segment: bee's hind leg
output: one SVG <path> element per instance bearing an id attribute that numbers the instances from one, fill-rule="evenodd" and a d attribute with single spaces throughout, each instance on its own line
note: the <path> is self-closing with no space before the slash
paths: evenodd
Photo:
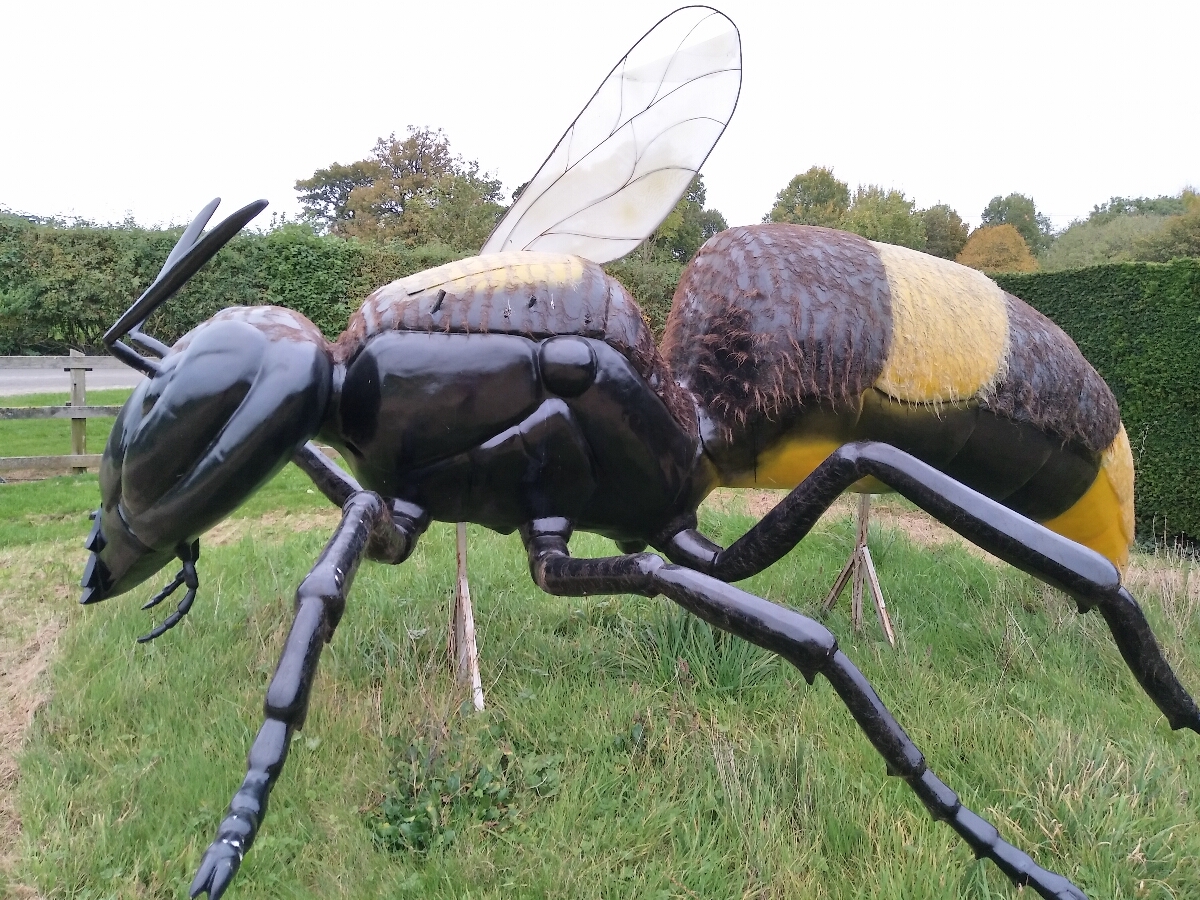
<path id="1" fill-rule="evenodd" d="M 1096 607 L 1104 618 L 1127 665 L 1174 729 L 1188 727 L 1200 733 L 1200 710 L 1174 674 L 1136 600 L 1121 584 L 1119 572 L 1109 560 L 1001 505 L 904 452 L 886 444 L 866 441 L 842 445 L 755 526 L 725 550 L 692 529 L 684 529 L 655 542 L 673 561 L 729 582 L 746 578 L 772 565 L 799 543 L 838 496 L 861 478 L 874 476 L 983 549 L 1072 596 L 1082 613 Z"/>

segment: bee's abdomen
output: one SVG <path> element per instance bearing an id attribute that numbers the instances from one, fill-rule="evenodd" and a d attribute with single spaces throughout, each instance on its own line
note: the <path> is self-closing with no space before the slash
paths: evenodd
<path id="1" fill-rule="evenodd" d="M 733 228 L 710 239 L 686 268 L 675 293 L 661 349 L 676 379 L 694 392 L 709 415 L 728 428 L 738 428 L 756 420 L 784 416 L 805 400 L 835 403 L 850 401 L 876 382 L 882 372 L 892 340 L 892 304 L 883 260 L 868 241 L 855 235 L 823 228 L 780 225 Z"/>
<path id="2" fill-rule="evenodd" d="M 681 279 L 667 327 L 664 352 L 678 380 L 696 394 L 705 424 L 705 444 L 724 484 L 792 487 L 840 443 L 860 439 L 885 441 L 918 456 L 991 497 L 1122 562 L 1132 527 L 1132 470 L 1118 461 L 1128 457 L 1116 403 L 1107 386 L 1061 329 L 978 272 L 941 259 L 822 228 L 766 225 L 729 230 L 708 242 Z"/>

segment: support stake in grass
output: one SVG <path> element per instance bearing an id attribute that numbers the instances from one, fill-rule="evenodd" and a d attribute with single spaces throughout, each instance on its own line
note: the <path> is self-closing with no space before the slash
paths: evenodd
<path id="1" fill-rule="evenodd" d="M 449 655 L 458 683 L 470 683 L 474 708 L 478 711 L 484 710 L 484 696 L 481 684 L 475 626 L 469 588 L 466 560 L 467 554 L 466 525 L 460 521 L 456 528 L 456 550 L 457 572 L 455 596 L 451 611 L 449 627 Z"/>
<path id="2" fill-rule="evenodd" d="M 890 618 L 867 543 L 869 521 L 870 495 L 865 493 L 860 495 L 856 518 L 856 546 L 837 578 L 822 607 L 823 613 L 829 613 L 852 576 L 854 580 L 851 607 L 852 626 L 856 632 L 861 631 L 863 623 L 863 598 L 864 588 L 869 585 L 879 619 L 889 644 L 894 648 L 896 644 L 895 632 Z"/>

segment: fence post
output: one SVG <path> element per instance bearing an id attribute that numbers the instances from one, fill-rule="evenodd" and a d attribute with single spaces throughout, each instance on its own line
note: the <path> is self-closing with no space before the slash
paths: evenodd
<path id="1" fill-rule="evenodd" d="M 86 371 L 92 370 L 80 362 L 72 361 L 71 365 L 64 370 L 70 372 L 70 405 L 74 408 L 86 408 Z M 72 417 L 71 422 L 72 454 L 78 456 L 86 455 L 86 416 Z M 72 474 L 83 474 L 87 472 L 86 466 L 82 467 L 72 466 Z M 73 349 L 69 351 L 71 357 L 81 357 L 85 354 Z"/>

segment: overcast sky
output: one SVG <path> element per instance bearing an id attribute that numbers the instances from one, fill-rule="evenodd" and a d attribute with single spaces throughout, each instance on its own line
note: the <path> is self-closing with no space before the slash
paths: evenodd
<path id="1" fill-rule="evenodd" d="M 334 3 L 205 0 L 196 3 L 4 0 L 0 16 L 0 207 L 29 213 L 148 224 L 184 222 L 213 195 L 233 205 L 265 196 L 275 212 L 296 215 L 294 182 L 331 163 L 363 159 L 378 137 L 414 125 L 444 128 L 454 150 L 500 177 L 509 191 L 530 177 L 613 64 L 646 29 L 680 3 L 656 0 L 606 0 L 602 3 L 341 0 Z M 841 180 L 899 188 L 922 206 L 947 202 L 974 224 L 990 197 L 1015 191 L 1031 195 L 1059 229 L 1111 196 L 1169 195 L 1200 184 L 1200 4 L 1197 0 L 945 2 L 824 2 L 727 0 L 714 4 L 738 23 L 743 41 L 744 77 L 739 109 L 703 171 L 712 204 L 734 225 L 759 221 L 789 178 L 815 164 L 832 166 Z"/>

